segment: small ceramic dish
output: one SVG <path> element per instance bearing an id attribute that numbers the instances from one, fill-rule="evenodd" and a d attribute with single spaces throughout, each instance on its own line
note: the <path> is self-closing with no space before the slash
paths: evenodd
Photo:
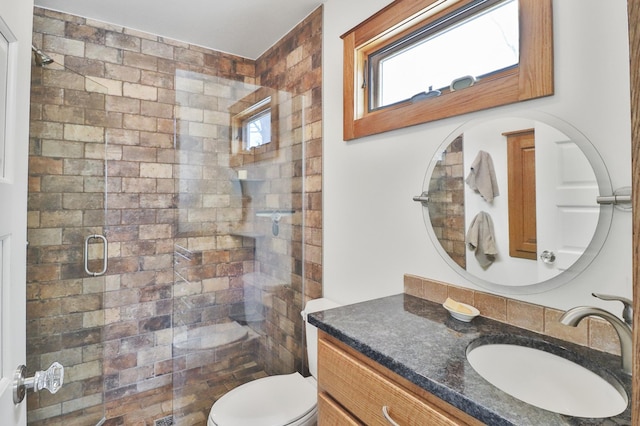
<path id="1" fill-rule="evenodd" d="M 466 308 L 472 312 L 470 313 L 465 313 L 457 311 L 444 304 L 443 305 L 444 308 L 447 309 L 452 317 L 460 321 L 466 322 L 470 322 L 474 318 L 480 314 L 478 309 L 470 305 L 458 302 L 462 306 Z"/>

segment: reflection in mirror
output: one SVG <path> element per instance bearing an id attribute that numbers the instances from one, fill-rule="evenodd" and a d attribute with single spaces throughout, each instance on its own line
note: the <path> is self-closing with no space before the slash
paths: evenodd
<path id="1" fill-rule="evenodd" d="M 602 160 L 593 146 L 584 136 L 566 123 L 551 117 L 512 117 L 472 123 L 463 126 L 444 142 L 429 167 L 423 188 L 429 198 L 423 209 L 427 229 L 438 250 L 452 267 L 473 282 L 503 293 L 530 293 L 544 291 L 566 282 L 574 277 L 586 267 L 601 248 L 611 223 L 612 206 L 599 206 L 595 198 L 612 192 L 608 174 Z"/>

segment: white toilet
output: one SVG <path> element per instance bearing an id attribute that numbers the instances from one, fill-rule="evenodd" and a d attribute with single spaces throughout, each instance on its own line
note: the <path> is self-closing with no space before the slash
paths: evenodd
<path id="1" fill-rule="evenodd" d="M 309 369 L 312 376 L 305 378 L 297 372 L 290 374 L 272 376 L 258 379 L 240 386 L 227 393 L 214 403 L 210 411 L 207 426 L 307 426 L 316 425 L 317 417 L 317 384 L 316 380 L 317 370 L 317 328 L 307 323 L 307 314 L 340 306 L 326 297 L 308 301 L 302 314 L 305 324 Z"/>

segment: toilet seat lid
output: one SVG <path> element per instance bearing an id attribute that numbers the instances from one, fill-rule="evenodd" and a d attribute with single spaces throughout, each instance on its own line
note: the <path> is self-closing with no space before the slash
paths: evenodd
<path id="1" fill-rule="evenodd" d="M 317 389 L 297 372 L 292 374 L 272 376 L 252 381 L 234 389 L 223 396 L 213 405 L 209 418 L 217 425 L 224 426 L 228 425 L 239 426 L 266 426 L 287 425 L 302 417 L 314 409 L 317 403 Z"/>

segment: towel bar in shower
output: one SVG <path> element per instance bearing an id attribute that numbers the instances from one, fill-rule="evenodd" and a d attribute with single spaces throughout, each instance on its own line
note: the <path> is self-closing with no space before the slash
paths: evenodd
<path id="1" fill-rule="evenodd" d="M 282 217 L 288 216 L 292 216 L 297 211 L 293 210 L 282 210 L 284 211 L 276 210 L 262 210 L 256 212 L 256 217 L 267 217 L 271 218 L 272 222 L 272 234 L 275 236 L 279 235 L 279 223 Z"/>
<path id="2" fill-rule="evenodd" d="M 84 266 L 85 272 L 89 275 L 94 277 L 102 275 L 106 273 L 108 262 L 108 242 L 105 236 L 97 234 L 93 234 L 86 237 L 84 244 Z M 101 271 L 95 272 L 89 270 L 89 241 L 93 239 L 98 239 L 102 240 L 103 246 L 103 266 Z"/>

